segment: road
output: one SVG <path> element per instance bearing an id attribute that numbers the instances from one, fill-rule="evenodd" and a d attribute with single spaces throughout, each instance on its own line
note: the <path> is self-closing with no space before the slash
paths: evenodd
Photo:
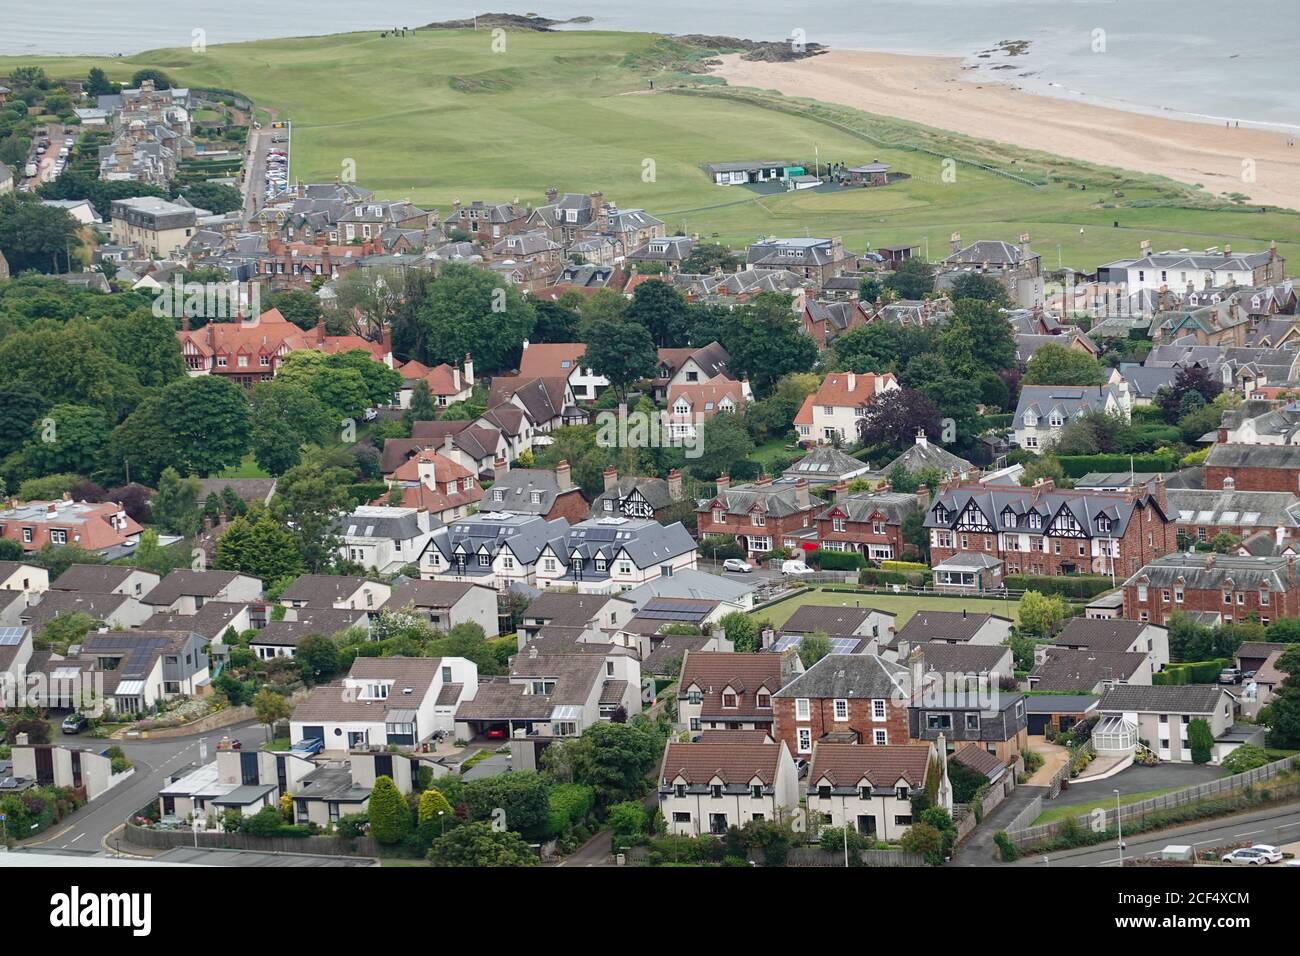
<path id="1" fill-rule="evenodd" d="M 136 767 L 132 777 L 66 818 L 53 828 L 28 841 L 21 841 L 23 846 L 41 846 L 58 849 L 99 850 L 107 836 L 120 827 L 127 817 L 150 801 L 164 785 L 168 776 L 189 765 L 198 763 L 198 740 L 206 737 L 209 760 L 214 759 L 215 744 L 225 735 L 238 740 L 248 749 L 260 747 L 265 740 L 265 728 L 261 724 L 250 723 L 188 737 L 113 741 L 60 734 L 54 742 L 85 746 L 101 750 L 117 744 Z"/>
<path id="2" fill-rule="evenodd" d="M 265 199 L 266 158 L 272 135 L 271 129 L 267 128 L 257 129 L 250 129 L 248 154 L 245 158 L 245 174 L 240 182 L 244 200 L 242 212 L 245 226 L 247 226 L 253 216 L 261 209 Z"/>
<path id="3" fill-rule="evenodd" d="M 1152 832 L 1125 839 L 1124 858 L 1156 856 L 1167 845 L 1186 845 L 1199 850 L 1227 844 L 1247 842 L 1281 845 L 1300 839 L 1300 803 L 1281 806 Z M 1043 854 L 1016 861 L 1017 866 L 1061 866 L 1080 867 L 1119 866 L 1120 854 L 1115 842 L 1106 845 L 1048 854 L 1046 863 Z"/>

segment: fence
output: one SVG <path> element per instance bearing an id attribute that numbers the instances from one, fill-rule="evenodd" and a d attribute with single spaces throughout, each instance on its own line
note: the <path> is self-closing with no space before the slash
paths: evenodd
<path id="1" fill-rule="evenodd" d="M 142 848 L 163 850 L 178 847 L 190 847 L 227 849 L 336 856 L 379 856 L 378 845 L 372 837 L 359 837 L 351 839 L 329 836 L 281 837 L 258 837 L 241 833 L 202 831 L 196 834 L 190 829 L 161 830 L 142 827 L 129 820 L 125 825 L 126 842 Z"/>
<path id="2" fill-rule="evenodd" d="M 1006 828 L 1008 835 L 1028 828 L 1032 823 L 1043 811 L 1043 796 L 1039 795 L 1033 798 L 1009 823 Z"/>
<path id="3" fill-rule="evenodd" d="M 1246 789 L 1295 767 L 1299 758 L 1293 756 L 1276 761 L 1254 769 L 1144 800 L 1122 805 L 1118 811 L 1119 820 L 1125 824 L 1141 820 L 1151 814 L 1179 807 L 1212 797 L 1228 795 Z M 1079 826 L 1087 827 L 1091 824 L 1096 810 L 1038 826 L 1016 827 L 1024 813 L 1007 830 L 1008 836 L 1018 844 L 1032 844 L 1051 839 L 1069 819 Z M 1104 810 L 1104 829 L 1113 828 L 1116 824 L 1116 809 L 1112 807 Z"/>
<path id="4" fill-rule="evenodd" d="M 800 847 L 789 850 L 786 865 L 793 867 L 844 867 L 845 861 L 843 852 L 825 850 L 818 847 Z M 923 857 L 917 854 L 888 850 L 870 849 L 859 851 L 859 857 L 863 865 L 871 867 L 915 867 L 927 865 Z"/>

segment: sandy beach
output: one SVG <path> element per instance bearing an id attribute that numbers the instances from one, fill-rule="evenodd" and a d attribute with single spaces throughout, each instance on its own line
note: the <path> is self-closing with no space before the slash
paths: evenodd
<path id="1" fill-rule="evenodd" d="M 1027 92 L 963 69 L 961 59 L 838 50 L 796 62 L 744 62 L 738 54 L 725 56 L 714 72 L 734 86 L 748 86 L 855 107 L 867 111 L 1064 156 L 1163 176 L 1203 187 L 1214 194 L 1242 193 L 1256 202 L 1300 209 L 1300 143 L 1289 147 L 1287 134 L 1143 115 Z M 1253 159 L 1255 182 L 1243 182 L 1243 161 Z"/>

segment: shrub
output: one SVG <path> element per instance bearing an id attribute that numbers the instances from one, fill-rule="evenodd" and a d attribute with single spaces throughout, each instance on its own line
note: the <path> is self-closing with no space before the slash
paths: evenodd
<path id="1" fill-rule="evenodd" d="M 1221 766 L 1231 774 L 1242 773 L 1263 766 L 1271 761 L 1267 752 L 1262 748 L 1247 744 L 1237 748 L 1221 761 Z"/>
<path id="2" fill-rule="evenodd" d="M 808 563 L 825 571 L 852 571 L 861 569 L 866 562 L 860 553 L 854 552 L 845 552 L 816 549 L 808 553 Z"/>
<path id="3" fill-rule="evenodd" d="M 1214 741 L 1213 733 L 1208 722 L 1202 718 L 1195 718 L 1188 723 L 1188 742 L 1194 764 L 1207 764 L 1211 758 Z"/>
<path id="4" fill-rule="evenodd" d="M 1000 853 L 1001 860 L 1004 862 L 1012 862 L 1018 859 L 1020 855 L 1018 848 L 1011 840 L 1005 830 L 998 830 L 994 836 L 994 841 Z"/>
<path id="5" fill-rule="evenodd" d="M 376 778 L 372 787 L 369 805 L 369 815 L 372 836 L 381 844 L 392 845 L 399 843 L 411 831 L 411 813 L 406 800 L 399 791 L 390 777 L 382 775 Z"/>

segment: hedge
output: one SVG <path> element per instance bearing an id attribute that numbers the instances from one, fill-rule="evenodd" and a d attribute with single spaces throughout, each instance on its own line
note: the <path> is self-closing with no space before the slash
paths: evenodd
<path id="1" fill-rule="evenodd" d="M 909 586 L 927 585 L 933 576 L 929 570 L 905 573 L 892 571 L 877 570 L 868 568 L 861 571 L 859 575 L 859 584 L 873 586 L 890 586 L 894 585 Z"/>
<path id="2" fill-rule="evenodd" d="M 1176 470 L 1178 466 L 1177 459 L 1172 453 L 1139 455 L 1109 454 L 1066 456 L 1057 456 L 1066 475 L 1071 478 L 1078 478 L 1092 472 L 1114 473 L 1132 470 L 1138 472 L 1168 472 Z"/>
<path id="3" fill-rule="evenodd" d="M 865 561 L 860 553 L 853 551 L 836 551 L 816 549 L 808 553 L 808 562 L 822 570 L 831 571 L 849 571 L 858 570 L 864 567 Z"/>
<path id="4" fill-rule="evenodd" d="M 1056 576 L 1008 575 L 1003 579 L 1007 589 L 1024 591 L 1033 590 L 1045 595 L 1059 595 L 1063 597 L 1088 600 L 1117 586 L 1109 576 L 1097 575 L 1066 575 Z"/>
<path id="5" fill-rule="evenodd" d="M 1205 661 L 1167 664 L 1163 671 L 1152 674 L 1152 685 L 1213 684 L 1217 682 L 1220 671 L 1229 666 L 1230 662 L 1226 659 L 1216 659 Z"/>
<path id="6" fill-rule="evenodd" d="M 924 563 L 893 560 L 882 560 L 880 566 L 882 570 L 891 571 L 906 572 L 915 571 L 928 572 L 930 569 L 928 565 Z"/>

